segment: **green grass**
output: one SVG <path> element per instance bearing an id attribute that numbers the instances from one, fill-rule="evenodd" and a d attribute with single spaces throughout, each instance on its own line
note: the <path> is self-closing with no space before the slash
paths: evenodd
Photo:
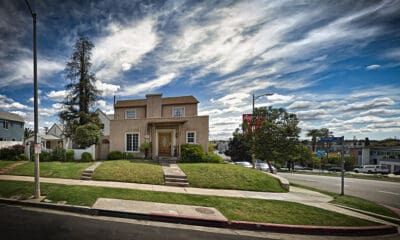
<path id="1" fill-rule="evenodd" d="M 10 165 L 19 162 L 17 161 L 12 161 L 0 160 L 0 169 L 1 169 Z"/>
<path id="2" fill-rule="evenodd" d="M 178 166 L 186 173 L 190 186 L 195 187 L 205 188 L 228 189 L 273 192 L 286 192 L 286 190 L 281 187 L 278 180 L 258 170 L 250 169 L 240 166 L 228 164 L 191 163 L 182 163 Z"/>
<path id="3" fill-rule="evenodd" d="M 75 179 L 79 179 L 81 175 L 83 170 L 94 163 L 86 162 L 81 163 L 73 162 L 41 162 L 39 166 L 40 166 L 40 177 L 60 178 Z M 19 166 L 6 172 L 5 174 L 13 175 L 17 175 L 34 176 L 34 162 L 29 162 Z"/>
<path id="4" fill-rule="evenodd" d="M 94 174 L 92 178 L 94 180 L 105 180 L 112 181 L 131 182 L 149 184 L 157 184 L 159 185 L 164 184 L 163 171 L 161 166 L 157 164 L 153 163 L 143 162 L 131 162 L 127 160 L 119 160 L 115 161 L 106 161 L 96 169 Z"/>
<path id="5" fill-rule="evenodd" d="M 394 182 L 400 182 L 400 177 L 389 177 L 388 175 L 380 174 L 361 174 L 346 172 L 345 175 L 346 178 L 366 179 Z M 292 173 L 297 173 L 295 174 L 315 175 L 328 176 L 337 177 L 341 177 L 341 173 L 339 172 L 320 172 L 300 171 L 296 171 Z"/>
<path id="6" fill-rule="evenodd" d="M 305 225 L 342 226 L 362 226 L 379 225 L 368 221 L 313 207 L 291 202 L 271 200 L 248 199 L 197 195 L 173 193 L 123 189 L 99 187 L 77 186 L 41 183 L 41 189 L 42 195 L 47 195 L 47 198 L 53 201 L 67 201 L 68 204 L 88 206 L 92 206 L 99 197 L 166 203 L 215 207 L 230 220 L 284 224 Z M 0 181 L 0 197 L 25 196 L 30 196 L 33 191 L 33 182 Z"/>
<path id="7" fill-rule="evenodd" d="M 330 192 L 324 191 L 319 190 L 311 187 L 295 184 L 290 184 L 293 186 L 299 187 L 322 193 L 333 197 L 335 199 L 330 202 L 331 203 L 349 207 L 378 214 L 386 216 L 395 218 L 399 218 L 399 216 L 398 216 L 390 210 L 385 207 L 371 201 L 356 197 L 347 195 L 342 195 Z"/>

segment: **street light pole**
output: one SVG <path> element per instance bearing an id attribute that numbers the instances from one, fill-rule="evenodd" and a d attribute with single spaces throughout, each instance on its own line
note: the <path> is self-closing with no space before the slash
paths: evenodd
<path id="1" fill-rule="evenodd" d="M 33 40 L 34 56 L 33 63 L 34 85 L 34 153 L 35 157 L 34 166 L 34 180 L 35 184 L 34 189 L 34 198 L 36 199 L 40 198 L 40 181 L 39 177 L 40 175 L 39 160 L 39 156 L 41 148 L 38 137 L 38 103 L 37 72 L 37 41 L 36 18 L 36 13 L 33 12 L 29 2 L 26 0 L 25 1 L 33 19 Z"/>

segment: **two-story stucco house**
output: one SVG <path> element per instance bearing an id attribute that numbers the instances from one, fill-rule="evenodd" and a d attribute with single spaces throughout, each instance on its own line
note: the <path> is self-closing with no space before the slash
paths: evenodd
<path id="1" fill-rule="evenodd" d="M 7 112 L 2 112 L 1 110 L 0 115 L 0 141 L 22 141 L 24 136 L 24 119 L 20 116 L 16 114 Z"/>
<path id="2" fill-rule="evenodd" d="M 136 155 L 144 156 L 140 151 L 141 144 L 146 142 L 151 143 L 151 158 L 155 160 L 161 157 L 180 157 L 180 146 L 187 143 L 201 145 L 206 152 L 208 147 L 209 125 L 209 116 L 198 116 L 198 100 L 192 96 L 168 97 L 163 99 L 162 94 L 147 94 L 146 99 L 126 100 L 121 100 L 114 103 L 114 119 L 110 121 L 110 151 L 132 152 Z"/>

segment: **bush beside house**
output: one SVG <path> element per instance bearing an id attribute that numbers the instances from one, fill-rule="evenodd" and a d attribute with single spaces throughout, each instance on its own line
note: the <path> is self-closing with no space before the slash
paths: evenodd
<path id="1" fill-rule="evenodd" d="M 22 145 L 16 145 L 9 147 L 0 149 L 0 160 L 20 160 L 20 158 L 19 158 L 21 154 L 24 154 L 24 146 Z"/>
<path id="2" fill-rule="evenodd" d="M 191 144 L 183 144 L 181 147 L 181 160 L 182 162 L 191 163 L 201 162 L 216 163 L 221 163 L 224 161 L 223 160 L 220 156 L 210 152 L 207 154 L 205 154 L 201 145 Z"/>
<path id="3" fill-rule="evenodd" d="M 92 155 L 88 152 L 83 152 L 81 156 L 81 161 L 86 162 L 94 161 L 93 160 Z"/>

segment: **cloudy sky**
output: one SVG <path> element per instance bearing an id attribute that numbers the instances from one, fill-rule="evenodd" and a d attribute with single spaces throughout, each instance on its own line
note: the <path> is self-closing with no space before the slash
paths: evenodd
<path id="1" fill-rule="evenodd" d="M 270 1 L 136 1 L 129 0 L 107 1 L 68 1 L 37 0 L 35 8 L 38 16 L 38 72 L 40 95 L 40 127 L 46 127 L 59 120 L 56 116 L 65 95 L 63 70 L 70 57 L 73 44 L 80 35 L 88 36 L 95 44 L 92 60 L 97 79 L 96 86 L 103 91 L 101 100 L 97 101 L 97 107 L 108 113 L 113 113 L 112 103 L 114 94 L 119 99 L 143 98 L 146 93 L 161 93 L 165 96 L 193 95 L 200 101 L 198 113 L 210 116 L 210 139 L 228 139 L 240 124 L 242 113 L 251 113 L 252 93 L 259 95 L 271 92 L 275 95 L 257 98 L 256 107 L 267 106 L 282 107 L 299 115 L 303 138 L 308 129 L 326 127 L 339 136 L 376 139 L 400 136 L 400 1 Z M 0 109 L 20 114 L 26 119 L 28 127 L 33 127 L 32 19 L 23 0 L 1 0 L 0 8 Z"/>

